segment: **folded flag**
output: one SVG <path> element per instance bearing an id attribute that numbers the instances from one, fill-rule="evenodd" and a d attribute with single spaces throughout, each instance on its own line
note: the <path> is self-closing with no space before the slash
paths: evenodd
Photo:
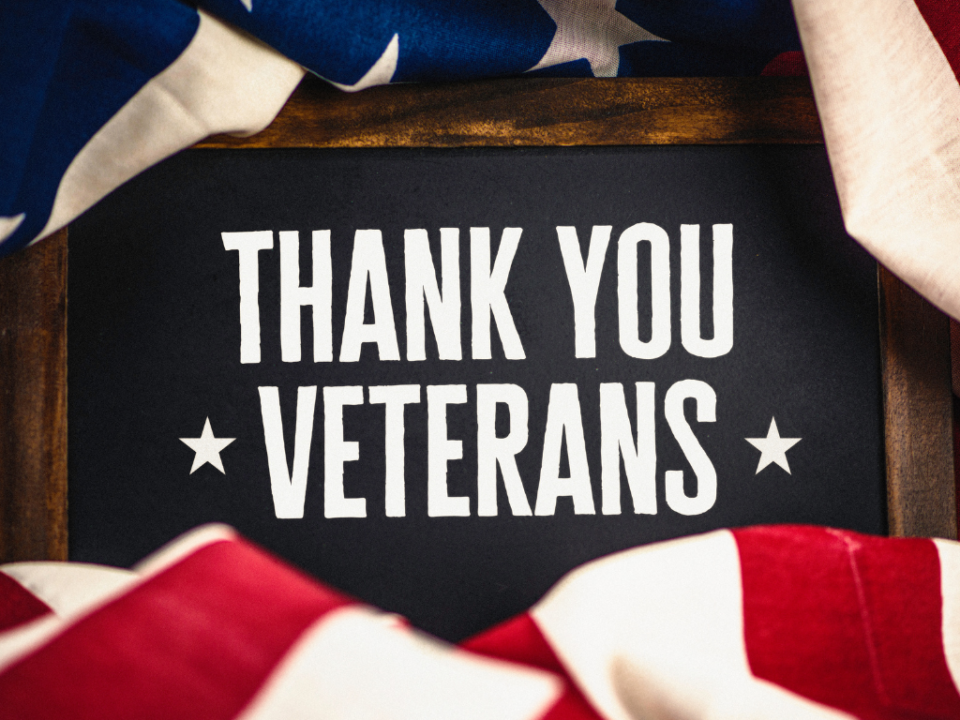
<path id="1" fill-rule="evenodd" d="M 743 0 L 735 3 L 680 0 L 666 5 L 635 0 L 470 0 L 454 3 L 431 0 L 366 0 L 350 3 L 260 0 L 215 0 L 201 2 L 198 10 L 174 0 L 59 0 L 45 4 L 0 2 L 0 256 L 59 229 L 121 183 L 160 160 L 213 133 L 253 134 L 271 121 L 308 68 L 343 89 L 355 90 L 386 83 L 530 74 L 581 76 L 758 74 L 779 54 L 800 49 L 789 0 Z"/>
<path id="2" fill-rule="evenodd" d="M 497 75 L 620 76 L 748 75 L 801 72 L 800 31 L 849 232 L 891 269 L 953 317 L 960 317 L 959 257 L 953 246 L 958 233 L 960 117 L 960 0 L 795 0 L 796 24 L 788 0 L 680 0 L 667 4 L 642 0 L 473 0 L 453 4 L 432 0 L 368 0 L 340 5 L 302 0 L 201 0 L 198 9 L 174 0 L 58 0 L 47 4 L 0 2 L 0 256 L 58 230 L 120 184 L 155 163 L 213 133 L 255 134 L 272 120 L 307 69 L 348 91 L 384 83 L 489 77 Z"/>
<path id="3" fill-rule="evenodd" d="M 184 537 L 124 576 L 98 580 L 87 568 L 86 598 L 72 601 L 57 573 L 75 566 L 35 564 L 5 566 L 2 572 L 17 585 L 10 594 L 29 592 L 52 609 L 0 635 L 0 718 L 177 718 L 262 720 L 268 718 L 492 718 L 511 719 L 583 717 L 562 711 L 573 703 L 565 683 L 553 674 L 478 656 L 418 634 L 400 619 L 365 606 L 311 580 L 220 526 L 209 526 Z"/>
<path id="4" fill-rule="evenodd" d="M 302 68 L 248 36 L 173 0 L 61 0 L 47 4 L 0 2 L 0 255 L 59 229 L 119 185 L 151 165 L 210 134 L 220 132 L 252 133 L 268 125 L 303 75 Z"/>
<path id="5" fill-rule="evenodd" d="M 190 534 L 131 572 L 62 564 L 23 564 L 0 567 L 0 717 L 391 718 L 960 718 L 960 545 L 946 541 L 881 539 L 826 529 L 787 527 L 724 531 L 621 553 L 575 570 L 527 613 L 456 648 L 422 635 L 398 618 L 352 600 L 302 575 L 221 527 Z M 308 69 L 347 91 L 388 83 L 527 74 L 581 76 L 760 74 L 798 68 L 801 39 L 849 232 L 889 267 L 954 317 L 960 317 L 960 83 L 960 0 L 794 0 L 795 24 L 788 0 L 680 0 L 667 4 L 649 0 L 361 1 L 345 4 L 243 0 L 204 0 L 198 9 L 172 0 L 60 0 L 46 4 L 0 2 L 0 255 L 16 250 L 60 228 L 136 173 L 213 133 L 254 133 L 269 123 Z"/>
<path id="6" fill-rule="evenodd" d="M 960 22 L 960 0 L 794 0 L 797 19 L 847 231 L 881 262 L 948 314 L 960 319 L 960 175 Z"/>
<path id="7" fill-rule="evenodd" d="M 720 531 L 631 550 L 589 563 L 566 576 L 530 611 L 455 648 L 419 633 L 398 617 L 370 608 L 306 577 L 221 526 L 207 526 L 185 536 L 129 572 L 61 563 L 29 563 L 0 566 L 0 663 L 0 718 L 370 718 L 627 719 L 650 718 L 960 718 L 960 544 L 953 541 L 879 538 L 823 528 L 787 526 Z"/>

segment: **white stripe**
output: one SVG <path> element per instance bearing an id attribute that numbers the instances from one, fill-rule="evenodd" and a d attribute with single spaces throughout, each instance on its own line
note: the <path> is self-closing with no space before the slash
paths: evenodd
<path id="1" fill-rule="evenodd" d="M 54 562 L 22 562 L 0 566 L 0 571 L 14 579 L 28 591 L 50 607 L 53 612 L 62 617 L 72 616 L 90 606 L 122 593 L 137 580 L 137 573 L 117 568 L 80 563 Z"/>
<path id="2" fill-rule="evenodd" d="M 25 218 L 25 213 L 21 213 L 18 215 L 10 217 L 0 216 L 0 243 L 15 232 Z"/>
<path id="3" fill-rule="evenodd" d="M 934 303 L 955 317 L 960 317 L 960 149 L 960 87 L 947 60 L 913 0 L 794 0 L 794 6 L 847 229 L 876 257 Z"/>
<path id="4" fill-rule="evenodd" d="M 330 612 L 304 633 L 238 720 L 311 720 L 331 717 L 340 720 L 367 720 L 384 717 L 393 720 L 531 720 L 539 717 L 558 700 L 563 688 L 558 678 L 545 673 L 472 655 L 406 628 L 398 618 L 356 606 Z"/>
<path id="5" fill-rule="evenodd" d="M 145 169 L 178 151 L 214 133 L 254 134 L 269 124 L 302 78 L 304 71 L 300 66 L 257 40 L 200 11 L 199 28 L 188 46 L 170 66 L 147 83 L 95 134 L 74 159 L 61 179 L 50 216 L 38 239 L 62 227 L 114 189 Z"/>
<path id="6" fill-rule="evenodd" d="M 942 605 L 942 635 L 945 658 L 954 684 L 960 693 L 960 543 L 941 539 L 933 539 L 939 555 L 940 565 Z"/>
<path id="7" fill-rule="evenodd" d="M 569 672 L 602 715 L 610 720 L 696 718 L 752 720 L 761 718 L 834 719 L 850 716 L 806 699 L 751 675 L 743 637 L 741 574 L 736 540 L 727 530 L 619 553 L 587 565 L 568 575 L 530 612 Z"/>
<path id="8" fill-rule="evenodd" d="M 56 636 L 66 624 L 64 620 L 54 615 L 48 614 L 34 621 L 0 634 L 0 673 L 15 662 L 42 646 Z"/>

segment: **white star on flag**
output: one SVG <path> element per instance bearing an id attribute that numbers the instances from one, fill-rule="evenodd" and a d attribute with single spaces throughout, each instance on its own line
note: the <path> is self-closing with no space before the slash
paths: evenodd
<path id="1" fill-rule="evenodd" d="M 573 2 L 569 0 L 538 0 L 543 8 L 556 23 L 557 29 L 549 47 L 541 59 L 530 71 L 549 67 L 583 58 L 587 60 L 595 77 L 616 77 L 620 64 L 619 46 L 641 41 L 668 41 L 647 31 L 616 10 L 616 0 L 592 0 L 585 2 Z"/>
<path id="2" fill-rule="evenodd" d="M 776 463 L 789 474 L 792 474 L 786 457 L 786 452 L 803 438 L 781 438 L 774 418 L 772 418 L 766 438 L 745 438 L 745 440 L 762 452 L 756 472 L 758 474 L 771 463 Z"/>
<path id="3" fill-rule="evenodd" d="M 190 472 L 192 474 L 203 465 L 209 463 L 225 475 L 225 471 L 219 454 L 225 447 L 234 442 L 236 438 L 216 438 L 213 433 L 209 418 L 207 416 L 201 436 L 197 438 L 178 438 L 196 453 Z"/>

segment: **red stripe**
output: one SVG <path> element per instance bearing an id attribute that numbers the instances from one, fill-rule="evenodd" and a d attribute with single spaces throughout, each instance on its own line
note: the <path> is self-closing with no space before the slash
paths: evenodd
<path id="1" fill-rule="evenodd" d="M 52 612 L 48 606 L 16 581 L 0 571 L 0 632 L 4 631 Z"/>
<path id="2" fill-rule="evenodd" d="M 464 649 L 483 655 L 514 662 L 550 671 L 563 676 L 567 675 L 566 670 L 533 619 L 527 614 L 522 614 L 464 641 L 461 645 Z"/>
<path id="3" fill-rule="evenodd" d="M 298 636 L 321 615 L 352 601 L 323 587 L 242 540 L 209 544 L 69 628 L 60 636 L 0 676 L 0 718 L 138 719 L 166 718 L 214 720 L 232 718 L 246 704 Z"/>
<path id="4" fill-rule="evenodd" d="M 788 51 L 780 54 L 774 57 L 763 69 L 761 73 L 762 76 L 806 76 L 809 74 L 803 53 L 799 51 Z"/>
<path id="5" fill-rule="evenodd" d="M 916 4 L 948 60 L 955 74 L 960 78 L 960 0 L 916 0 Z"/>
<path id="6" fill-rule="evenodd" d="M 564 693 L 558 701 L 542 716 L 540 720 L 604 720 L 587 702 L 579 691 L 571 685 L 567 685 Z"/>
<path id="7" fill-rule="evenodd" d="M 461 647 L 472 652 L 549 671 L 560 676 L 565 681 L 566 689 L 564 694 L 542 720 L 602 720 L 570 677 L 559 659 L 535 622 L 528 614 L 523 614 L 463 642 Z"/>
<path id="8" fill-rule="evenodd" d="M 754 674 L 814 700 L 869 720 L 915 717 L 960 718 L 960 698 L 949 674 L 942 647 L 940 570 L 937 550 L 930 540 L 877 538 L 844 531 L 795 526 L 758 528 L 735 531 L 742 567 L 744 628 L 748 658 Z"/>

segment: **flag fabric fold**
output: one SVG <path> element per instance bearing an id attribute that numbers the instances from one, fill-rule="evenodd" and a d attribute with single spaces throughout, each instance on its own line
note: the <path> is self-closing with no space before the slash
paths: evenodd
<path id="1" fill-rule="evenodd" d="M 72 584 L 56 574 L 76 572 L 69 564 L 15 564 L 0 571 L 9 580 L 0 591 L 10 595 L 61 596 L 49 610 L 39 609 L 33 621 L 19 622 L 0 637 L 0 718 L 245 718 L 439 718 L 443 717 L 525 719 L 550 717 L 553 708 L 566 702 L 564 682 L 549 673 L 499 662 L 454 648 L 416 632 L 400 619 L 364 605 L 310 579 L 220 526 L 207 526 L 183 537 L 137 567 L 129 576 L 104 569 L 85 569 L 102 577 L 87 584 L 82 600 L 64 603 L 64 588 Z"/>
<path id="2" fill-rule="evenodd" d="M 249 36 L 208 15 L 171 0 L 101 3 L 66 0 L 48 5 L 0 3 L 0 175 L 0 254 L 8 253 L 59 229 L 115 188 L 148 167 L 211 134 L 225 132 L 252 134 L 269 124 L 305 72 L 297 64 Z M 34 33 L 43 41 L 34 44 Z"/>
<path id="3" fill-rule="evenodd" d="M 422 634 L 398 617 L 351 599 L 307 577 L 220 525 L 194 530 L 130 571 L 62 563 L 25 563 L 0 566 L 0 696 L 1 718 L 346 718 L 517 718 L 636 720 L 640 718 L 956 718 L 960 714 L 960 543 L 942 540 L 880 538 L 824 528 L 781 526 L 715 532 L 622 552 L 584 565 L 566 576 L 528 612 L 455 647 Z M 32 613 L 24 611 L 24 597 L 35 601 Z"/>
<path id="4" fill-rule="evenodd" d="M 960 161 L 960 89 L 956 74 L 960 67 L 960 3 L 905 0 L 838 0 L 829 2 L 794 0 L 796 14 L 847 231 L 890 269 L 948 314 L 960 318 Z"/>
<path id="5" fill-rule="evenodd" d="M 307 69 L 346 91 L 382 84 L 517 75 L 597 76 L 681 76 L 795 74 L 808 62 L 848 230 L 884 263 L 947 313 L 960 318 L 955 239 L 960 228 L 957 212 L 960 91 L 960 2 L 953 0 L 794 1 L 797 22 L 788 0 L 684 1 L 666 5 L 645 0 L 473 0 L 453 6 L 434 0 L 410 2 L 367 0 L 342 6 L 304 1 L 202 0 L 195 9 L 176 0 L 109 1 L 63 0 L 45 5 L 4 3 L 0 14 L 0 256 L 53 233 L 125 181 L 155 163 L 209 135 L 224 132 L 253 134 L 272 120 Z"/>
<path id="6" fill-rule="evenodd" d="M 597 76 L 682 76 L 796 74 L 809 66 L 848 230 L 884 263 L 947 313 L 960 318 L 960 290 L 955 282 L 958 182 L 960 31 L 959 0 L 858 0 L 854 2 L 790 0 L 684 1 L 667 5 L 641 0 L 473 0 L 453 6 L 434 0 L 410 2 L 367 0 L 342 6 L 298 0 L 202 0 L 194 8 L 176 0 L 108 1 L 63 0 L 44 4 L 0 3 L 0 256 L 19 249 L 59 229 L 125 181 L 155 163 L 209 135 L 224 132 L 251 134 L 269 124 L 307 69 L 346 91 L 382 84 L 514 75 Z"/>
<path id="7" fill-rule="evenodd" d="M 261 0 L 203 0 L 197 10 L 176 0 L 62 0 L 47 4 L 0 3 L 0 255 L 7 254 L 59 229 L 117 186 L 153 164 L 213 133 L 252 134 L 270 123 L 307 69 L 348 91 L 385 83 L 478 78 L 520 74 L 568 76 L 757 75 L 779 54 L 800 50 L 788 0 L 752 0 L 729 4 L 685 0 L 665 6 L 636 0 L 473 0 L 453 5 L 435 0 L 408 2 L 372 0 L 347 4 Z"/>

